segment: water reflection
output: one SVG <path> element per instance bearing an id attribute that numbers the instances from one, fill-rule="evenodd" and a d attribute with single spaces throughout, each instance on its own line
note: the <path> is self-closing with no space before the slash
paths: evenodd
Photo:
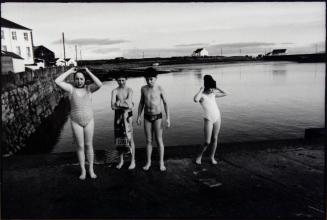
<path id="1" fill-rule="evenodd" d="M 45 119 L 37 130 L 30 137 L 27 141 L 27 146 L 18 153 L 21 154 L 48 153 L 51 152 L 56 144 L 57 144 L 62 131 L 64 125 L 67 121 L 70 109 L 69 101 L 68 98 L 63 98 L 60 102 L 54 111 L 52 115 Z"/>
<path id="2" fill-rule="evenodd" d="M 286 70 L 276 69 L 278 70 L 272 70 L 272 74 L 275 75 L 280 76 L 281 75 L 285 75 L 286 74 Z"/>

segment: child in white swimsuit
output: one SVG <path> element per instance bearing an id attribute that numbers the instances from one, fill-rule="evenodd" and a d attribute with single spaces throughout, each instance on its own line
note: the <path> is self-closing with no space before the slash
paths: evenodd
<path id="1" fill-rule="evenodd" d="M 194 101 L 200 103 L 204 111 L 203 118 L 204 116 L 204 128 L 205 142 L 196 158 L 196 163 L 201 165 L 202 156 L 205 151 L 210 144 L 212 146 L 212 150 L 210 155 L 211 163 L 213 164 L 217 164 L 217 162 L 214 158 L 217 146 L 218 136 L 220 130 L 221 122 L 221 115 L 215 99 L 218 97 L 226 96 L 226 93 L 222 90 L 216 87 L 216 81 L 209 75 L 204 75 L 204 89 L 202 86 L 198 93 L 194 97 Z"/>
<path id="2" fill-rule="evenodd" d="M 210 93 L 208 94 L 203 93 L 202 96 L 202 101 L 200 101 L 200 103 L 204 111 L 204 113 L 203 117 L 213 123 L 217 122 L 219 119 L 219 124 L 221 119 L 220 114 L 220 112 L 215 99 L 216 98 L 214 93 Z"/>

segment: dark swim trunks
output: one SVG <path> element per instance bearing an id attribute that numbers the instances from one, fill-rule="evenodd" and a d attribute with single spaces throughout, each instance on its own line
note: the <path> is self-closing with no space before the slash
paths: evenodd
<path id="1" fill-rule="evenodd" d="M 147 121 L 153 122 L 159 119 L 162 119 L 162 113 L 157 114 L 153 115 L 144 114 L 144 119 L 149 120 Z"/>

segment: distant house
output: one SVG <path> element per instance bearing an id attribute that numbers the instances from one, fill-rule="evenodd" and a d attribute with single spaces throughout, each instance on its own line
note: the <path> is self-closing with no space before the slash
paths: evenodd
<path id="1" fill-rule="evenodd" d="M 35 63 L 36 62 L 43 59 L 45 67 L 46 66 L 50 66 L 54 64 L 55 60 L 55 56 L 54 52 L 50 50 L 42 45 L 38 46 L 33 47 Z"/>
<path id="2" fill-rule="evenodd" d="M 77 61 L 73 60 L 75 59 L 69 58 L 64 59 L 60 58 L 55 58 L 55 65 L 58 66 L 77 66 Z"/>
<path id="3" fill-rule="evenodd" d="M 192 56 L 201 57 L 208 56 L 208 51 L 204 48 L 199 48 L 197 49 L 193 52 Z"/>
<path id="4" fill-rule="evenodd" d="M 32 30 L 19 24 L 13 22 L 3 18 L 1 18 L 1 50 L 14 53 L 22 58 L 23 58 L 24 64 L 33 64 L 34 62 L 33 49 L 33 43 Z"/>
<path id="5" fill-rule="evenodd" d="M 66 61 L 64 59 L 60 58 L 55 58 L 55 65 L 58 66 L 65 66 L 66 65 Z"/>
<path id="6" fill-rule="evenodd" d="M 24 59 L 20 56 L 14 53 L 6 51 L 1 51 L 1 73 L 3 74 L 7 74 L 10 72 L 16 73 L 25 71 L 25 68 Z"/>
<path id="7" fill-rule="evenodd" d="M 69 66 L 77 66 L 77 61 L 71 58 L 66 58 L 65 61 L 66 61 L 66 65 Z"/>
<path id="8" fill-rule="evenodd" d="M 288 49 L 274 49 L 274 50 L 266 54 L 266 56 L 272 56 L 285 55 L 287 50 Z"/>

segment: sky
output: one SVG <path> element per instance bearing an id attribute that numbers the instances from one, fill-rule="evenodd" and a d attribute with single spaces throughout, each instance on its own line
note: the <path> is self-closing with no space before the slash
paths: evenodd
<path id="1" fill-rule="evenodd" d="M 197 48 L 206 48 L 211 56 L 256 55 L 282 48 L 288 49 L 288 54 L 301 53 L 312 53 L 325 50 L 325 40 L 326 36 L 325 23 L 325 13 L 326 7 L 324 2 L 286 2 L 209 3 L 81 3 L 1 3 L 1 9 L 2 17 L 29 28 L 33 30 L 34 46 L 42 45 L 55 52 L 56 57 L 63 57 L 62 32 L 65 36 L 66 56 L 75 58 L 75 44 L 77 48 L 77 59 L 111 59 L 116 57 L 135 58 L 183 56 L 189 56 Z"/>

